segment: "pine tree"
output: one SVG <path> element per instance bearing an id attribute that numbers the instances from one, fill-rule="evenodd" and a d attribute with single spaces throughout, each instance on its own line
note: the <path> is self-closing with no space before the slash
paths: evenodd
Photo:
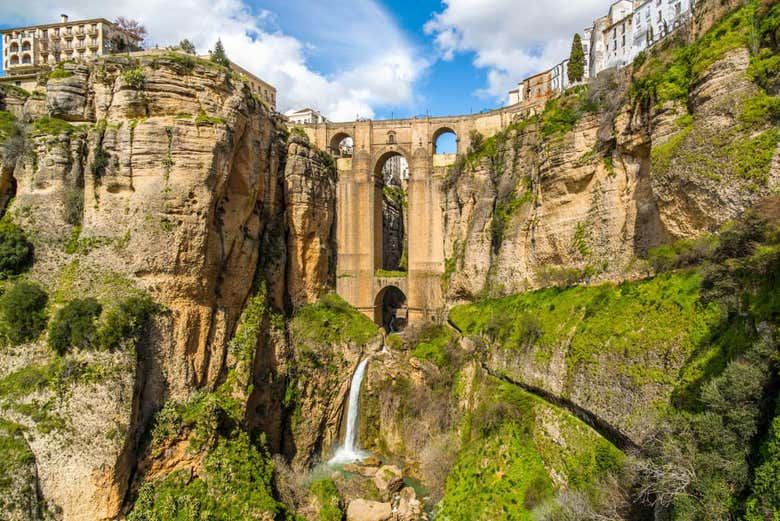
<path id="1" fill-rule="evenodd" d="M 582 81 L 584 77 L 585 60 L 583 48 L 580 35 L 576 33 L 573 40 L 568 68 L 568 78 L 570 83 L 574 84 Z"/>
<path id="2" fill-rule="evenodd" d="M 229 68 L 230 62 L 227 56 L 223 45 L 220 38 L 215 44 L 215 48 L 211 54 L 211 61 Z"/>
<path id="3" fill-rule="evenodd" d="M 185 39 L 180 42 L 179 46 L 181 50 L 189 54 L 195 55 L 196 53 L 196 49 L 194 45 L 190 40 L 186 39 Z"/>

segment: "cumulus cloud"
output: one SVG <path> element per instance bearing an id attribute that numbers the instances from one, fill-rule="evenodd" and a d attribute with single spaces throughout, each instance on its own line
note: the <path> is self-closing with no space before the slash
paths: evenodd
<path id="1" fill-rule="evenodd" d="M 334 120 L 352 120 L 357 116 L 372 117 L 376 108 L 390 106 L 409 106 L 414 100 L 414 84 L 428 65 L 375 0 L 332 1 L 327 4 L 302 0 L 290 0 L 290 4 L 300 4 L 295 23 L 312 28 L 320 37 L 321 46 L 285 34 L 280 28 L 273 12 L 263 9 L 253 9 L 243 0 L 118 0 L 99 4 L 92 0 L 73 0 L 64 8 L 72 19 L 125 16 L 139 20 L 150 31 L 146 46 L 175 44 L 186 37 L 194 42 L 199 53 L 205 53 L 221 37 L 229 58 L 278 88 L 279 111 L 308 106 L 318 109 Z M 55 0 L 37 0 L 25 3 L 1 0 L 4 22 L 14 24 L 51 23 L 54 14 L 63 11 L 62 3 Z M 330 53 L 337 54 L 326 61 L 330 72 L 325 74 L 314 70 L 309 63 L 311 56 L 326 57 Z M 377 35 L 381 35 L 382 52 L 375 55 Z"/>
<path id="2" fill-rule="evenodd" d="M 458 53 L 475 52 L 474 65 L 488 70 L 488 85 L 478 94 L 504 100 L 508 91 L 523 77 L 551 67 L 569 55 L 573 34 L 592 24 L 593 20 L 609 8 L 603 0 L 536 0 L 521 2 L 514 0 L 443 0 L 443 10 L 435 14 L 425 25 L 426 34 L 432 35 L 440 56 L 443 60 L 450 60 Z"/>

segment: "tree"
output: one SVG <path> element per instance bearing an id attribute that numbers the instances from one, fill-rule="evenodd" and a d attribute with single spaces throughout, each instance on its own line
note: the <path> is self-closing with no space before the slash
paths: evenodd
<path id="1" fill-rule="evenodd" d="M 92 298 L 76 299 L 69 302 L 57 312 L 50 323 L 48 341 L 50 347 L 59 354 L 63 355 L 72 347 L 83 349 L 93 347 L 97 344 L 97 331 L 95 320 L 100 315 L 102 308 L 96 299 Z"/>
<path id="2" fill-rule="evenodd" d="M 46 314 L 45 309 L 48 298 L 47 294 L 36 284 L 26 281 L 20 281 L 0 297 L 0 333 L 7 344 L 16 345 L 35 339 L 43 330 L 46 324 Z"/>
<path id="3" fill-rule="evenodd" d="M 33 248 L 26 235 L 18 225 L 4 219 L 0 224 L 0 279 L 4 279 L 9 276 L 19 274 L 25 270 L 33 260 Z"/>
<path id="4" fill-rule="evenodd" d="M 185 39 L 180 42 L 179 46 L 181 50 L 189 54 L 195 55 L 196 54 L 196 50 L 195 46 L 190 40 L 186 39 Z"/>
<path id="5" fill-rule="evenodd" d="M 573 84 L 581 82 L 584 78 L 585 66 L 585 57 L 580 35 L 575 33 L 572 45 L 568 69 L 568 78 L 570 83 Z"/>
<path id="6" fill-rule="evenodd" d="M 125 17 L 118 17 L 114 22 L 119 29 L 135 39 L 140 46 L 147 34 L 146 28 L 136 20 L 124 18 Z"/>
<path id="7" fill-rule="evenodd" d="M 227 56 L 223 44 L 219 38 L 215 45 L 215 47 L 211 54 L 211 61 L 220 65 L 227 67 L 230 65 L 230 61 Z"/>

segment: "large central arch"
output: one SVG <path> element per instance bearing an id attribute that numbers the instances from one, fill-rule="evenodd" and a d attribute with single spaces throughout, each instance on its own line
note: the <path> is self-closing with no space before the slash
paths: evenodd
<path id="1" fill-rule="evenodd" d="M 375 188 L 374 207 L 374 221 L 375 253 L 376 269 L 394 272 L 405 272 L 408 268 L 408 250 L 407 237 L 409 231 L 407 205 L 407 194 L 409 175 L 409 162 L 405 155 L 398 151 L 392 150 L 386 152 L 379 157 L 374 166 L 373 171 Z"/>

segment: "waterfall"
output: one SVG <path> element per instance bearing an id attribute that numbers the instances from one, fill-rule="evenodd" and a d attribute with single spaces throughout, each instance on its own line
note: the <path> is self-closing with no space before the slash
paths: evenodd
<path id="1" fill-rule="evenodd" d="M 343 445 L 337 449 L 333 457 L 331 458 L 330 463 L 347 463 L 362 459 L 368 455 L 359 450 L 357 444 L 357 433 L 359 414 L 359 402 L 360 392 L 369 359 L 367 358 L 359 363 L 351 382 L 348 403 L 347 425 L 345 437 Z"/>

